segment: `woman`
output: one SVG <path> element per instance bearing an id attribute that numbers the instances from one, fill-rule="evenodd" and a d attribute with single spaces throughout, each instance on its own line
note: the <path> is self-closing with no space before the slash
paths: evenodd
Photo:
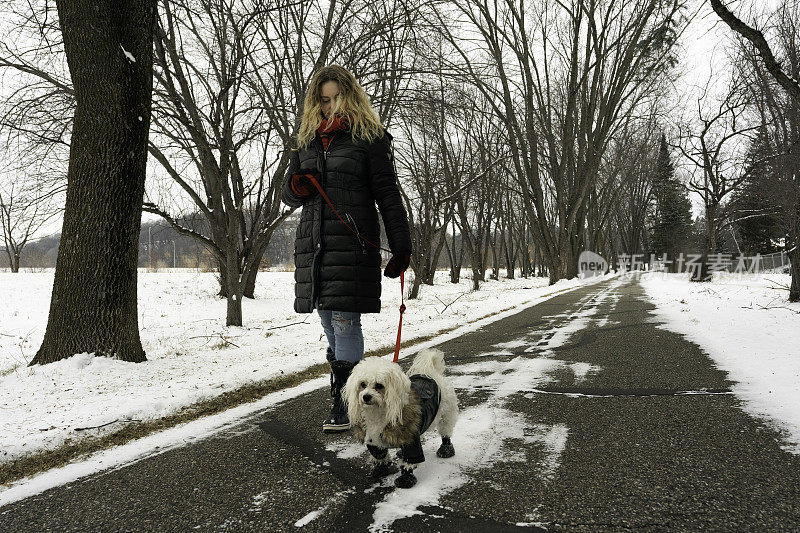
<path id="1" fill-rule="evenodd" d="M 316 308 L 328 341 L 327 357 L 331 370 L 332 411 L 323 424 L 323 431 L 331 433 L 347 430 L 350 426 L 341 398 L 341 391 L 353 367 L 363 358 L 364 348 L 360 314 L 380 312 L 381 279 L 379 250 L 371 244 L 380 245 L 380 232 L 375 203 L 380 211 L 392 255 L 383 274 L 389 277 L 397 277 L 410 265 L 411 245 L 409 225 L 397 184 L 391 148 L 391 135 L 385 131 L 366 94 L 350 72 L 341 66 L 331 65 L 321 69 L 313 76 L 306 97 L 297 140 L 298 148 L 292 152 L 282 196 L 283 202 L 292 207 L 302 207 L 295 243 L 295 312 L 309 313 Z M 315 182 L 322 187 L 337 212 L 338 216 L 318 192 Z"/>

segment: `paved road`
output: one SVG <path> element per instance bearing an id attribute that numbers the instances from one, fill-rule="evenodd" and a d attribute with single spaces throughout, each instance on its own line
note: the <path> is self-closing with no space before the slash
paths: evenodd
<path id="1" fill-rule="evenodd" d="M 426 442 L 427 462 L 418 470 L 419 484 L 409 492 L 367 479 L 367 460 L 346 436 L 324 436 L 318 429 L 327 409 L 327 392 L 321 389 L 244 421 L 238 428 L 0 508 L 0 531 L 296 531 L 301 524 L 306 531 L 364 531 L 382 524 L 386 530 L 405 531 L 628 530 L 800 531 L 800 458 L 781 450 L 776 433 L 745 414 L 729 390 L 731 384 L 700 349 L 680 336 L 658 328 L 640 286 L 635 282 L 609 281 L 568 292 L 442 345 L 460 400 L 462 416 L 454 438 L 457 454 L 449 463 L 435 457 L 436 439 Z"/>

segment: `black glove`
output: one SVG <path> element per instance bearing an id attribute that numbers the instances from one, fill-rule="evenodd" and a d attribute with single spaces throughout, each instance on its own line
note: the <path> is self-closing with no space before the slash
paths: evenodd
<path id="1" fill-rule="evenodd" d="M 409 267 L 411 258 L 411 253 L 407 251 L 402 251 L 400 252 L 393 252 L 392 256 L 385 267 L 384 276 L 391 278 L 396 278 Z"/>

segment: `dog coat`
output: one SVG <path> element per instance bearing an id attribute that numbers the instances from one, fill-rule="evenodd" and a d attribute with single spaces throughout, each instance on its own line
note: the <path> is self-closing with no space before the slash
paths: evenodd
<path id="1" fill-rule="evenodd" d="M 419 404 L 409 407 L 414 407 L 413 412 L 419 418 L 415 428 L 409 428 L 404 425 L 396 431 L 392 431 L 390 436 L 389 431 L 385 430 L 383 437 L 384 441 L 391 445 L 399 445 L 404 461 L 411 464 L 421 463 L 425 460 L 420 437 L 430 426 L 437 415 L 441 401 L 441 395 L 437 383 L 427 375 L 416 374 L 409 377 L 412 391 L 411 401 Z M 368 450 L 376 459 L 381 460 L 385 458 L 387 453 L 387 449 L 371 445 L 367 445 Z"/>
<path id="2" fill-rule="evenodd" d="M 435 380 L 426 375 L 420 374 L 410 375 L 411 388 L 416 391 L 419 397 L 422 411 L 419 434 L 424 433 L 430 426 L 438 412 L 439 406 L 441 401 L 441 397 L 438 386 Z"/>

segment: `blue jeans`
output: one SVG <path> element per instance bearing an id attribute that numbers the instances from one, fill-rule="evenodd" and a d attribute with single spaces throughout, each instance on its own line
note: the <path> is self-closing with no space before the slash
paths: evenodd
<path id="1" fill-rule="evenodd" d="M 356 363 L 363 359 L 364 351 L 364 342 L 360 318 L 360 313 L 354 312 L 323 310 L 317 309 L 329 346 L 334 353 L 337 360 L 344 360 Z"/>

